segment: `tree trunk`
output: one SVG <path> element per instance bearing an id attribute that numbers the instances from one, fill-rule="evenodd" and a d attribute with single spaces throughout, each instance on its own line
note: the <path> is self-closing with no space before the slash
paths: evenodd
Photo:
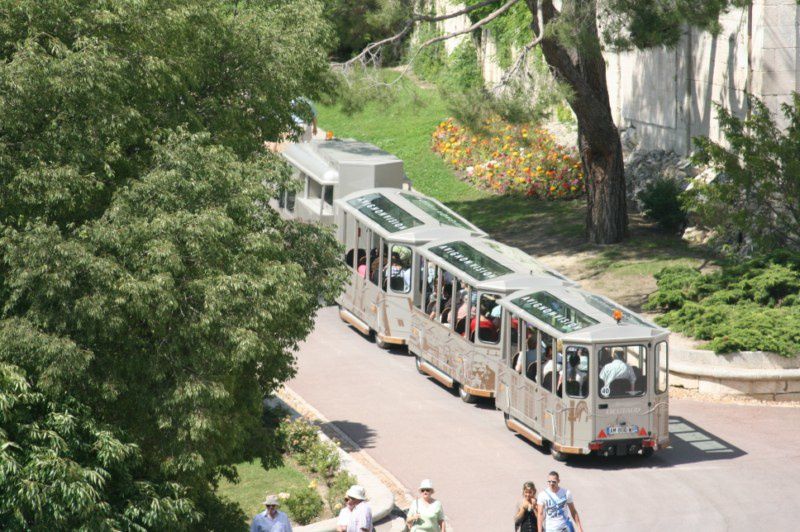
<path id="1" fill-rule="evenodd" d="M 569 102 L 578 120 L 579 148 L 586 178 L 587 198 L 587 237 L 591 243 L 608 244 L 622 241 L 627 235 L 628 222 L 626 200 L 626 187 L 620 137 L 611 113 L 606 79 L 605 64 L 596 25 L 597 19 L 594 2 L 590 0 L 562 0 L 562 12 L 556 11 L 551 0 L 541 0 L 541 18 L 544 26 L 553 21 L 579 11 L 581 15 L 573 19 L 580 22 L 573 29 L 580 34 L 578 46 L 568 48 L 553 36 L 548 36 L 540 41 L 543 55 L 557 81 L 567 84 L 572 92 Z M 526 0 L 533 15 L 532 29 L 536 35 L 542 35 L 538 14 L 539 0 Z"/>

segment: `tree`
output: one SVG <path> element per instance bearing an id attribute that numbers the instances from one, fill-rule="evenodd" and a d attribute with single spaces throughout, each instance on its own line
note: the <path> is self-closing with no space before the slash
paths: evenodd
<path id="1" fill-rule="evenodd" d="M 712 30 L 717 28 L 719 15 L 731 5 L 743 5 L 747 0 L 716 0 L 704 2 L 685 0 L 562 0 L 558 9 L 552 0 L 524 0 L 531 14 L 530 41 L 523 49 L 527 51 L 538 45 L 556 80 L 567 87 L 569 94 L 568 101 L 578 121 L 578 142 L 587 182 L 587 235 L 591 242 L 603 244 L 622 241 L 628 233 L 624 170 L 620 137 L 611 112 L 605 72 L 604 50 L 642 49 L 675 45 L 687 25 Z M 466 14 L 477 13 L 480 18 L 464 30 L 434 37 L 419 44 L 418 50 L 454 36 L 472 32 L 507 14 L 519 0 L 470 0 L 465 7 L 443 15 L 415 14 L 399 32 L 368 46 L 358 55 L 348 61 L 346 67 L 363 62 L 380 47 L 406 37 L 417 23 L 439 22 Z"/>
<path id="2" fill-rule="evenodd" d="M 731 250 L 765 255 L 777 249 L 796 253 L 800 252 L 800 95 L 794 92 L 792 105 L 783 105 L 782 110 L 788 124 L 784 133 L 779 130 L 768 108 L 759 100 L 751 97 L 751 113 L 746 119 L 740 119 L 721 107 L 717 108 L 721 125 L 727 144 L 716 143 L 705 137 L 694 139 L 698 150 L 694 158 L 698 163 L 710 165 L 718 174 L 716 178 L 706 183 L 697 183 L 688 193 L 689 204 L 704 225 L 713 229 L 718 240 Z"/>
<path id="3" fill-rule="evenodd" d="M 265 204 L 289 183 L 289 169 L 261 145 L 293 127 L 291 101 L 302 95 L 314 97 L 327 85 L 327 29 L 319 2 L 301 0 L 228 3 L 212 0 L 169 0 L 121 1 L 0 0 L 0 5 L 0 181 L 0 529 L 221 529 L 244 525 L 241 510 L 215 496 L 214 487 L 221 476 L 234 477 L 230 464 L 260 458 L 266 466 L 279 460 L 273 434 L 261 424 L 262 400 L 295 372 L 292 352 L 311 329 L 320 298 L 332 298 L 341 284 L 340 250 L 329 230 L 283 221 Z"/>

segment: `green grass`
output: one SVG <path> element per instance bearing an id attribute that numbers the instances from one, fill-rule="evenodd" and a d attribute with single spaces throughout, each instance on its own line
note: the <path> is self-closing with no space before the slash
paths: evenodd
<path id="1" fill-rule="evenodd" d="M 310 483 L 310 479 L 301 472 L 287 465 L 265 471 L 261 466 L 259 461 L 241 463 L 236 466 L 241 480 L 237 485 L 224 480 L 219 484 L 218 493 L 237 503 L 250 518 L 265 509 L 262 504 L 267 493 L 276 494 L 280 492 L 289 492 L 295 489 L 306 486 Z"/>
<path id="2" fill-rule="evenodd" d="M 349 115 L 336 106 L 318 105 L 318 118 L 320 126 L 341 138 L 353 138 L 372 143 L 403 160 L 406 173 L 417 190 L 440 200 L 480 227 L 490 232 L 504 228 L 510 223 L 525 221 L 537 215 L 545 215 L 549 219 L 562 219 L 561 211 L 572 209 L 577 202 L 555 202 L 536 200 L 515 196 L 498 196 L 479 189 L 459 179 L 455 174 L 431 148 L 431 135 L 439 123 L 450 115 L 446 103 L 436 89 L 422 89 L 412 82 L 404 79 L 388 101 L 370 101 L 359 112 Z M 557 226 L 573 233 L 576 229 L 575 223 Z M 583 229 L 581 224 L 578 230 L 581 234 Z"/>

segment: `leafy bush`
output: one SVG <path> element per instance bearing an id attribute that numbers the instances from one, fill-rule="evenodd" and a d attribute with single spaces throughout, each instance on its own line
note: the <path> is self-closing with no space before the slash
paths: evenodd
<path id="1" fill-rule="evenodd" d="M 478 64 L 477 52 L 474 43 L 470 40 L 464 40 L 461 44 L 457 46 L 447 58 L 445 68 L 440 75 L 440 85 L 453 88 L 457 90 L 465 91 L 483 86 L 483 79 L 481 70 Z"/>
<path id="2" fill-rule="evenodd" d="M 771 351 L 786 356 L 795 356 L 800 353 L 800 263 L 800 257 L 789 254 L 774 254 L 770 256 L 729 265 L 719 271 L 704 275 L 686 267 L 666 268 L 656 275 L 658 289 L 650 298 L 646 307 L 667 312 L 656 320 L 664 325 L 702 340 L 709 340 L 708 347 L 719 353 L 747 350 Z"/>
<path id="3" fill-rule="evenodd" d="M 305 453 L 315 445 L 319 440 L 318 432 L 315 425 L 305 418 L 300 417 L 293 419 L 286 417 L 281 423 L 278 430 L 283 442 L 283 452 L 294 454 L 300 454 Z"/>
<path id="4" fill-rule="evenodd" d="M 345 471 L 339 471 L 328 483 L 327 503 L 332 513 L 336 515 L 342 507 L 344 497 L 350 486 L 358 483 L 357 477 Z"/>
<path id="5" fill-rule="evenodd" d="M 308 467 L 311 471 L 319 474 L 326 478 L 332 478 L 336 473 L 340 466 L 340 461 L 337 448 L 334 444 L 317 439 L 313 444 L 304 451 L 295 455 L 298 462 L 302 465 Z"/>
<path id="6" fill-rule="evenodd" d="M 557 144 L 551 134 L 543 129 L 530 129 L 526 126 L 506 124 L 495 117 L 488 121 L 485 131 L 474 132 L 451 119 L 446 120 L 439 124 L 433 135 L 433 151 L 441 155 L 446 163 L 457 170 L 464 171 L 471 182 L 481 187 L 500 193 L 514 193 L 546 199 L 571 199 L 584 195 L 584 178 L 576 152 Z"/>
<path id="7" fill-rule="evenodd" d="M 437 28 L 435 23 L 430 23 L 426 22 L 419 25 L 417 31 L 416 36 L 408 52 L 408 60 L 414 59 L 412 65 L 414 73 L 421 78 L 431 82 L 435 82 L 446 65 L 447 57 L 446 50 L 443 42 L 438 42 L 418 51 L 418 45 L 441 34 Z"/>
<path id="8" fill-rule="evenodd" d="M 723 244 L 723 248 L 738 253 L 767 253 L 775 249 L 789 249 L 797 253 L 800 249 L 800 183 L 798 177 L 800 165 L 800 94 L 794 92 L 792 104 L 781 106 L 786 125 L 778 128 L 767 106 L 755 98 L 751 98 L 752 110 L 744 120 L 717 106 L 720 124 L 726 143 L 716 143 L 707 138 L 694 139 L 698 149 L 695 158 L 697 163 L 710 165 L 718 174 L 715 179 L 698 183 L 687 196 L 692 210 L 706 227 L 713 229 L 717 241 Z"/>
<path id="9" fill-rule="evenodd" d="M 687 214 L 680 197 L 684 187 L 677 180 L 663 177 L 659 177 L 646 185 L 643 190 L 639 192 L 638 197 L 642 203 L 645 216 L 655 222 L 663 229 L 667 231 L 681 231 L 685 228 L 687 220 Z"/>
<path id="10" fill-rule="evenodd" d="M 313 482 L 308 486 L 291 492 L 288 497 L 284 499 L 283 503 L 286 510 L 293 520 L 299 524 L 305 525 L 311 522 L 320 515 L 324 507 L 324 503 Z"/>

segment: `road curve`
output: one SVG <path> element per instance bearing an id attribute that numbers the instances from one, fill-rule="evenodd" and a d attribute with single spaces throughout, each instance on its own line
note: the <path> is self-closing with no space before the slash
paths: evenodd
<path id="1" fill-rule="evenodd" d="M 523 482 L 532 479 L 540 490 L 550 469 L 559 470 L 563 486 L 571 489 L 586 531 L 796 530 L 800 509 L 800 408 L 731 405 L 683 400 L 671 400 L 670 419 L 673 447 L 646 459 L 638 457 L 607 459 L 583 457 L 563 465 L 505 429 L 501 413 L 488 403 L 468 406 L 440 385 L 416 372 L 413 358 L 403 350 L 383 351 L 339 320 L 336 307 L 327 307 L 320 312 L 315 329 L 297 353 L 298 373 L 289 386 L 345 432 L 410 489 L 423 478 L 432 478 L 450 520 L 458 532 L 491 532 L 512 530 L 512 513 Z"/>

